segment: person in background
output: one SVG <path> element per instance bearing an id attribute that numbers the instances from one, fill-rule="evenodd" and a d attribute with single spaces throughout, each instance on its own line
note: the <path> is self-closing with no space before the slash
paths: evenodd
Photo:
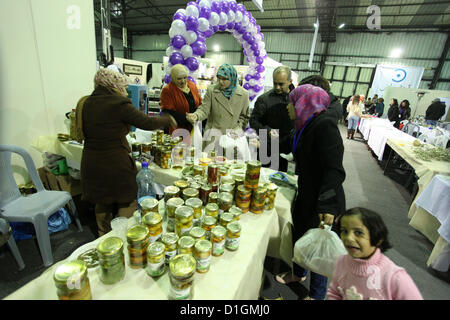
<path id="1" fill-rule="evenodd" d="M 292 150 L 296 164 L 296 173 L 298 177 L 298 193 L 293 205 L 292 219 L 293 223 L 292 236 L 293 244 L 310 229 L 319 227 L 322 223 L 332 225 L 335 217 L 345 212 L 345 197 L 344 190 L 342 185 L 345 179 L 345 172 L 342 164 L 344 149 L 343 142 L 337 125 L 334 119 L 325 114 L 330 102 L 329 94 L 321 88 L 308 84 L 297 86 L 290 94 L 289 98 L 291 102 L 287 107 L 291 119 L 294 120 L 296 132 L 294 137 Z M 324 299 L 326 294 L 327 278 L 318 274 L 311 272 L 310 279 L 309 296 L 305 299 Z M 307 272 L 295 263 L 292 271 L 280 274 L 275 277 L 279 283 L 284 284 L 299 281 L 304 281 Z"/>
<path id="2" fill-rule="evenodd" d="M 380 118 L 382 117 L 384 110 L 384 99 L 382 98 L 378 98 L 377 101 L 378 101 L 375 107 L 374 114 L 376 116 Z"/>
<path id="3" fill-rule="evenodd" d="M 174 117 L 178 124 L 178 128 L 182 128 L 186 129 L 190 132 L 192 129 L 192 125 L 186 118 L 186 114 L 195 112 L 198 106 L 203 102 L 195 83 L 187 79 L 187 70 L 185 66 L 181 64 L 177 64 L 172 67 L 171 72 L 171 82 L 162 89 L 160 101 L 161 109 L 163 113 L 167 113 Z M 169 131 L 170 135 L 173 132 L 174 128 Z"/>
<path id="4" fill-rule="evenodd" d="M 342 107 L 343 113 L 343 118 L 346 126 L 348 123 L 348 119 L 347 121 L 348 115 L 347 108 L 346 108 L 352 97 L 353 96 L 348 96 L 348 97 L 344 99 L 342 104 L 343 108 Z"/>
<path id="5" fill-rule="evenodd" d="M 174 118 L 168 115 L 151 117 L 137 110 L 128 97 L 127 88 L 129 81 L 126 76 L 112 70 L 101 68 L 97 72 L 94 78 L 95 89 L 90 96 L 86 98 L 82 110 L 82 130 L 84 141 L 81 163 L 81 174 L 82 200 L 94 203 L 99 237 L 111 230 L 110 223 L 115 214 L 126 217 L 131 217 L 137 208 L 137 184 L 136 179 L 137 169 L 134 161 L 129 154 L 131 150 L 126 137 L 132 126 L 145 130 L 152 130 L 164 127 L 176 127 L 177 123 Z"/>
<path id="6" fill-rule="evenodd" d="M 363 106 L 361 102 L 360 101 L 360 96 L 356 94 L 348 104 L 347 106 L 348 118 L 348 124 L 347 139 L 354 139 L 354 134 L 356 130 L 358 123 L 359 120 L 362 114 L 361 108 L 363 108 Z"/>
<path id="7" fill-rule="evenodd" d="M 339 234 L 348 254 L 338 257 L 331 284 L 327 293 L 327 299 L 332 300 L 423 300 L 422 296 L 414 282 L 405 270 L 397 265 L 383 254 L 391 245 L 388 240 L 388 230 L 381 217 L 376 212 L 363 208 L 352 208 L 339 217 L 337 226 Z"/>
<path id="8" fill-rule="evenodd" d="M 427 108 L 425 116 L 426 123 L 432 125 L 436 126 L 437 122 L 445 113 L 446 105 L 442 102 L 441 102 L 439 98 L 437 98 L 433 100 L 431 105 Z"/>
<path id="9" fill-rule="evenodd" d="M 234 136 L 238 136 L 242 134 L 247 125 L 249 117 L 249 94 L 247 90 L 237 84 L 237 71 L 231 64 L 224 64 L 219 67 L 217 73 L 218 83 L 209 86 L 206 92 L 202 103 L 195 112 L 186 114 L 186 119 L 191 122 L 207 120 L 205 128 L 204 143 L 203 147 L 211 143 L 216 143 L 215 138 L 210 131 L 208 134 L 208 129 L 218 129 L 223 135 L 227 133 L 227 129 L 231 129 Z"/>
<path id="10" fill-rule="evenodd" d="M 292 85 L 291 70 L 288 66 L 278 66 L 273 72 L 273 81 L 274 87 L 270 90 L 258 97 L 255 103 L 254 108 L 250 117 L 249 122 L 250 127 L 256 131 L 260 139 L 262 138 L 259 130 L 266 129 L 267 133 L 266 137 L 267 141 L 267 154 L 270 158 L 271 146 L 271 137 L 278 138 L 279 142 L 279 153 L 289 154 L 291 152 L 290 133 L 294 126 L 294 122 L 289 117 L 286 107 L 289 102 L 288 96 L 290 91 L 289 86 Z M 287 160 L 279 156 L 279 171 L 287 172 Z M 264 166 L 270 166 L 270 164 L 264 164 Z"/>
<path id="11" fill-rule="evenodd" d="M 389 121 L 394 122 L 394 127 L 398 128 L 399 124 L 399 114 L 400 114 L 399 110 L 398 103 L 397 99 L 391 99 L 390 105 L 387 116 L 389 120 Z M 397 124 L 398 122 L 398 126 Z"/>
<path id="12" fill-rule="evenodd" d="M 399 123 L 404 120 L 409 120 L 409 119 L 411 116 L 411 110 L 409 101 L 405 99 L 400 103 L 399 112 Z"/>

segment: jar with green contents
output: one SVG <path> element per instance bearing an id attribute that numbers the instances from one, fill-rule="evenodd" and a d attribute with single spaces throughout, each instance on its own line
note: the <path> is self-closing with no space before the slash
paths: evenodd
<path id="1" fill-rule="evenodd" d="M 194 276 L 196 269 L 196 260 L 192 255 L 188 254 L 181 254 L 176 256 L 170 261 L 169 266 L 170 292 L 169 297 L 174 300 L 190 300 L 193 293 L 192 290 L 192 285 L 194 280 Z"/>
<path id="2" fill-rule="evenodd" d="M 241 216 L 243 212 L 241 211 L 243 210 L 238 207 L 234 206 L 232 206 L 229 211 L 229 213 L 233 214 L 234 220 L 240 220 L 240 216 Z"/>
<path id="3" fill-rule="evenodd" d="M 53 277 L 57 291 L 57 293 L 59 300 L 91 300 L 92 298 L 90 284 L 88 276 L 87 266 L 85 262 L 80 260 L 73 260 L 59 265 L 56 269 Z"/>
<path id="4" fill-rule="evenodd" d="M 167 232 L 171 232 L 175 231 L 175 226 L 176 222 L 175 213 L 176 209 L 181 206 L 184 205 L 184 200 L 178 197 L 176 197 L 168 200 L 166 204 L 167 214 L 168 219 L 167 222 Z"/>
<path id="5" fill-rule="evenodd" d="M 221 256 L 224 252 L 225 243 L 226 237 L 226 229 L 222 226 L 215 226 L 215 227 L 211 229 L 212 254 L 214 256 Z"/>
<path id="6" fill-rule="evenodd" d="M 121 238 L 115 237 L 110 237 L 101 241 L 97 246 L 97 251 L 99 260 L 100 272 L 100 279 L 103 283 L 108 284 L 114 284 L 120 281 L 124 278 L 125 274 L 125 262 L 123 250 L 123 242 Z"/>
<path id="7" fill-rule="evenodd" d="M 266 199 L 267 187 L 263 186 L 259 186 L 256 190 L 253 191 L 252 199 L 250 209 L 251 212 L 257 214 L 261 214 L 264 212 Z"/>
<path id="8" fill-rule="evenodd" d="M 198 198 L 191 198 L 187 200 L 186 200 L 185 204 L 190 207 L 194 210 L 194 214 L 193 223 L 194 227 L 200 225 L 200 220 L 202 215 L 202 211 L 203 201 Z"/>
<path id="9" fill-rule="evenodd" d="M 235 251 L 238 249 L 240 241 L 241 225 L 236 221 L 235 221 L 228 224 L 227 227 L 226 240 L 225 245 L 226 249 L 230 250 L 231 251 Z"/>
<path id="10" fill-rule="evenodd" d="M 260 179 L 261 162 L 257 160 L 252 160 L 247 162 L 246 174 L 244 182 L 244 184 L 247 188 L 252 189 L 258 189 L 259 177 Z"/>
<path id="11" fill-rule="evenodd" d="M 178 235 L 176 233 L 170 232 L 169 233 L 165 233 L 161 238 L 162 243 L 165 245 L 165 261 L 167 265 L 171 259 L 175 256 L 177 255 L 177 243 L 179 239 Z"/>
<path id="12" fill-rule="evenodd" d="M 227 192 L 220 192 L 219 195 L 219 199 L 218 203 L 219 207 L 219 213 L 221 214 L 224 212 L 228 212 L 231 207 L 232 207 L 233 203 L 233 195 Z"/>
<path id="13" fill-rule="evenodd" d="M 224 183 L 226 184 L 223 184 L 219 187 L 220 191 L 219 196 L 220 198 L 220 193 L 224 192 L 229 193 L 232 195 L 232 202 L 234 199 L 234 193 L 235 193 L 234 189 L 234 185 L 229 183 Z"/>
<path id="14" fill-rule="evenodd" d="M 208 203 L 217 203 L 218 201 L 218 193 L 216 192 L 210 192 L 208 198 Z"/>
<path id="15" fill-rule="evenodd" d="M 193 223 L 194 211 L 191 207 L 182 205 L 175 210 L 176 221 L 176 225 L 175 230 L 178 236 L 182 236 L 187 235 L 192 228 L 193 227 Z"/>
<path id="16" fill-rule="evenodd" d="M 233 214 L 228 212 L 223 212 L 225 213 L 220 214 L 219 224 L 224 227 L 226 228 L 229 223 L 235 220 Z"/>
<path id="17" fill-rule="evenodd" d="M 206 273 L 210 268 L 211 255 L 212 249 L 212 245 L 210 241 L 206 240 L 200 240 L 195 243 L 194 250 L 194 256 L 196 260 L 196 268 L 197 272 L 202 273 Z"/>
<path id="18" fill-rule="evenodd" d="M 247 188 L 245 185 L 240 185 L 237 189 L 236 206 L 240 208 L 241 209 L 243 213 L 245 213 L 249 211 L 252 195 L 252 190 Z"/>
<path id="19" fill-rule="evenodd" d="M 172 198 L 179 197 L 180 192 L 180 188 L 179 188 L 175 186 L 168 186 L 164 188 L 164 200 L 166 204 L 168 200 Z"/>
<path id="20" fill-rule="evenodd" d="M 206 234 L 205 233 L 206 239 L 210 239 L 210 232 L 212 228 L 216 226 L 217 220 L 215 217 L 206 215 L 206 216 L 203 217 L 202 222 L 202 228 L 205 230 Z"/>
<path id="21" fill-rule="evenodd" d="M 147 213 L 152 212 L 158 212 L 159 205 L 159 201 L 157 199 L 153 198 L 145 198 L 140 202 L 141 212 L 141 217 L 144 217 Z"/>
<path id="22" fill-rule="evenodd" d="M 128 229 L 126 236 L 128 244 L 129 262 L 129 266 L 134 269 L 145 268 L 147 264 L 147 250 L 149 243 L 149 231 L 146 226 L 140 225 L 136 225 Z M 149 215 L 153 213 L 148 213 L 144 218 Z"/>
<path id="23" fill-rule="evenodd" d="M 143 222 L 144 224 L 147 228 L 149 233 L 148 234 L 148 238 L 150 243 L 152 243 L 158 240 L 161 236 L 163 232 L 162 222 L 163 218 L 162 217 L 159 213 L 154 212 L 150 212 L 143 217 Z"/>
<path id="24" fill-rule="evenodd" d="M 206 230 L 201 227 L 194 227 L 190 230 L 189 235 L 196 241 L 201 240 L 205 240 L 206 238 Z"/>
<path id="25" fill-rule="evenodd" d="M 190 236 L 182 236 L 178 241 L 178 254 L 193 254 L 193 250 L 195 243 L 195 239 Z"/>
<path id="26" fill-rule="evenodd" d="M 152 277 L 158 277 L 165 273 L 165 245 L 161 242 L 157 242 L 152 243 L 148 246 L 147 253 L 147 264 L 146 269 L 146 273 Z"/>
<path id="27" fill-rule="evenodd" d="M 219 214 L 219 208 L 218 204 L 214 203 L 208 203 L 205 208 L 205 215 L 207 216 L 211 216 L 217 219 Z"/>
<path id="28" fill-rule="evenodd" d="M 275 205 L 275 201 L 278 188 L 278 186 L 277 185 L 273 183 L 269 183 L 267 186 L 266 204 L 265 209 L 270 210 L 272 210 L 273 209 Z"/>

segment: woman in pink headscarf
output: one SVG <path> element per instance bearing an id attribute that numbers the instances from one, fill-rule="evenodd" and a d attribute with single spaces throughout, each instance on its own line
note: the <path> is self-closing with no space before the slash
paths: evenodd
<path id="1" fill-rule="evenodd" d="M 342 164 L 344 148 L 341 135 L 335 121 L 325 112 L 330 104 L 330 100 L 326 91 L 321 88 L 306 83 L 294 89 L 289 96 L 291 102 L 287 106 L 290 118 L 294 121 L 296 130 L 292 145 L 298 179 L 298 193 L 296 197 L 292 213 L 293 225 L 293 244 L 310 229 L 320 227 L 321 223 L 333 226 L 335 216 L 345 213 L 345 197 L 342 185 L 345 178 L 345 172 Z M 327 284 L 327 277 L 311 272 L 310 290 L 307 299 L 325 299 Z M 276 280 L 280 283 L 285 284 L 296 281 L 305 281 L 307 271 L 295 264 L 293 270 L 276 276 Z"/>

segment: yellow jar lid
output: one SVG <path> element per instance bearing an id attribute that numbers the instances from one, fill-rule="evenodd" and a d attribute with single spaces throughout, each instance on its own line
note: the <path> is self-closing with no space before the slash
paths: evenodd
<path id="1" fill-rule="evenodd" d="M 199 252 L 206 252 L 211 251 L 212 247 L 212 243 L 208 240 L 198 240 L 195 244 L 195 249 Z"/>
<path id="2" fill-rule="evenodd" d="M 71 260 L 73 261 L 66 262 L 58 266 L 55 271 L 54 276 L 54 280 L 56 284 L 66 284 L 70 281 L 75 281 L 83 279 L 87 274 L 87 266 L 85 262 L 80 260 Z"/>
<path id="3" fill-rule="evenodd" d="M 164 188 L 164 193 L 167 194 L 176 194 L 181 190 L 176 186 L 168 186 Z"/>
<path id="4" fill-rule="evenodd" d="M 158 241 L 157 241 L 150 244 L 147 249 L 147 255 L 152 256 L 157 256 L 165 252 L 165 245 L 162 243 Z"/>
<path id="5" fill-rule="evenodd" d="M 166 204 L 167 206 L 178 207 L 184 204 L 184 200 L 178 197 L 174 197 L 174 198 L 169 199 Z"/>
<path id="6" fill-rule="evenodd" d="M 186 277 L 192 274 L 196 269 L 196 261 L 194 257 L 190 254 L 181 254 L 176 256 L 170 260 L 169 265 L 170 273 L 175 276 L 180 277 Z"/>
<path id="7" fill-rule="evenodd" d="M 220 238 L 225 236 L 226 230 L 223 226 L 216 226 L 211 229 L 211 234 L 215 237 L 216 237 Z"/>
<path id="8" fill-rule="evenodd" d="M 177 242 L 179 238 L 177 234 L 172 232 L 170 232 L 162 235 L 161 240 L 164 243 L 169 245 L 173 245 L 173 244 L 177 243 Z"/>
<path id="9" fill-rule="evenodd" d="M 194 238 L 200 238 L 204 236 L 205 236 L 206 231 L 203 228 L 199 227 L 194 227 L 189 231 L 189 235 Z"/>
<path id="10" fill-rule="evenodd" d="M 145 226 L 141 225 L 135 225 L 128 229 L 126 235 L 128 243 L 138 243 L 143 241 L 147 239 L 149 234 L 149 230 Z M 145 217 L 149 215 L 148 213 L 144 218 L 145 220 Z"/>
<path id="11" fill-rule="evenodd" d="M 189 183 L 187 181 L 183 180 L 178 180 L 174 182 L 174 184 L 175 186 L 180 188 L 183 189 L 188 187 Z"/>
<path id="12" fill-rule="evenodd" d="M 237 221 L 233 222 L 230 222 L 227 226 L 227 230 L 234 234 L 235 233 L 237 233 L 241 231 L 241 226 L 239 222 Z"/>
<path id="13" fill-rule="evenodd" d="M 189 236 L 182 236 L 178 241 L 178 247 L 184 249 L 192 248 L 193 247 L 195 243 L 195 239 L 193 237 Z"/>
<path id="14" fill-rule="evenodd" d="M 150 212 L 146 214 L 145 215 L 142 219 L 145 225 L 150 225 L 150 226 L 159 224 L 160 223 L 161 223 L 163 218 L 162 217 L 159 213 L 154 212 Z"/>
<path id="15" fill-rule="evenodd" d="M 205 208 L 208 211 L 218 211 L 219 209 L 219 207 L 217 203 L 208 203 Z"/>
<path id="16" fill-rule="evenodd" d="M 185 204 L 193 208 L 197 208 L 202 207 L 203 203 L 199 198 L 190 198 L 186 200 Z"/>
<path id="17" fill-rule="evenodd" d="M 191 207 L 183 205 L 183 206 L 176 208 L 175 212 L 175 216 L 178 217 L 183 218 L 187 218 L 194 215 L 194 211 Z"/>
<path id="18" fill-rule="evenodd" d="M 121 252 L 123 248 L 123 240 L 118 237 L 108 237 L 100 242 L 97 246 L 97 251 L 100 255 L 105 256 L 109 256 L 117 254 L 120 250 Z"/>

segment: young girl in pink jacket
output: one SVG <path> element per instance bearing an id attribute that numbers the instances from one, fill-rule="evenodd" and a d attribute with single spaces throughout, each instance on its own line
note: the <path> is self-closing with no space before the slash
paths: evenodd
<path id="1" fill-rule="evenodd" d="M 386 226 L 378 214 L 365 208 L 352 208 L 341 216 L 338 222 L 338 226 L 341 239 L 347 250 L 348 254 L 340 257 L 337 262 L 330 287 L 327 293 L 327 300 L 365 300 L 369 299 L 386 300 L 423 300 L 420 292 L 411 278 L 404 269 L 398 266 L 382 253 L 391 247 L 387 237 L 388 233 Z"/>

